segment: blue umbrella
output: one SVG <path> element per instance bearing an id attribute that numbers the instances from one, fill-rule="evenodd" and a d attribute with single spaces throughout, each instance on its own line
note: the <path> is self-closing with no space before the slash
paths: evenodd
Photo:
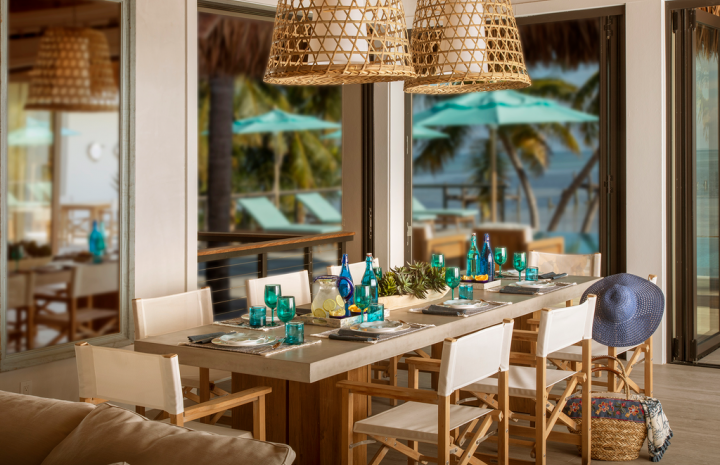
<path id="1" fill-rule="evenodd" d="M 492 221 L 496 221 L 497 186 L 496 165 L 496 139 L 497 127 L 502 125 L 525 124 L 598 122 L 598 117 L 566 107 L 554 101 L 510 90 L 489 92 L 472 93 L 440 102 L 429 109 L 414 115 L 415 124 L 431 126 L 463 126 L 488 125 L 490 129 L 491 151 L 491 199 Z"/>
<path id="2" fill-rule="evenodd" d="M 277 109 L 275 109 L 264 114 L 236 121 L 233 124 L 233 134 L 242 135 L 260 133 L 274 133 L 278 138 L 281 132 L 294 131 L 316 130 L 329 129 L 337 129 L 341 127 L 340 124 L 322 120 L 311 116 L 307 116 L 288 113 Z M 284 154 L 280 153 L 279 148 L 280 144 L 276 144 L 275 156 L 274 179 L 274 188 L 275 204 L 279 206 L 280 189 L 279 185 L 280 171 Z"/>
<path id="3" fill-rule="evenodd" d="M 449 138 L 449 135 L 440 131 L 434 130 L 424 126 L 420 125 L 415 125 L 413 128 L 413 139 L 421 139 L 425 140 L 434 139 L 445 138 Z M 331 140 L 341 139 L 342 135 L 342 130 L 338 130 L 336 131 L 321 137 L 322 140 Z"/>

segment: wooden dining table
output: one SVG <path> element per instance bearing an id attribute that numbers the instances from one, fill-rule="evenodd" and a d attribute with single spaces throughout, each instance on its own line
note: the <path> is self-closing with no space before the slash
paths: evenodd
<path id="1" fill-rule="evenodd" d="M 187 336 L 211 333 L 232 328 L 214 325 L 203 326 L 135 341 L 134 351 L 156 354 L 178 354 L 180 364 L 228 371 L 232 373 L 232 391 L 236 392 L 256 386 L 269 386 L 274 390 L 266 399 L 267 440 L 290 445 L 297 454 L 296 465 L 312 464 L 335 465 L 341 463 L 341 418 L 342 406 L 341 391 L 335 387 L 340 380 L 369 381 L 368 365 L 433 345 L 437 349 L 445 338 L 456 337 L 501 323 L 503 319 L 523 317 L 543 308 L 557 305 L 580 297 L 586 289 L 600 278 L 568 276 L 560 281 L 577 283 L 543 295 L 521 295 L 492 292 L 475 289 L 474 299 L 508 302 L 512 304 L 465 318 L 430 315 L 413 312 L 408 308 L 393 309 L 388 319 L 432 325 L 426 329 L 374 344 L 322 339 L 321 343 L 267 356 L 261 356 L 186 346 Z M 243 406 L 233 411 L 232 422 L 234 428 L 252 431 L 252 406 Z M 358 420 L 367 417 L 367 399 L 357 395 L 353 417 Z M 361 446 L 353 449 L 355 463 L 367 463 L 366 447 Z M 305 325 L 306 341 L 314 334 L 327 331 L 328 327 Z M 354 442 L 363 440 L 362 435 L 356 435 Z M 424 304 L 437 303 L 443 299 Z"/>

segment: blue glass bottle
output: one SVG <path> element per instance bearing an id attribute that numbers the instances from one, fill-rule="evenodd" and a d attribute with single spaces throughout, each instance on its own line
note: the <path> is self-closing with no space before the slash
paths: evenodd
<path id="1" fill-rule="evenodd" d="M 103 236 L 98 227 L 97 221 L 93 221 L 92 231 L 88 237 L 88 241 L 89 251 L 93 258 L 93 263 L 101 263 L 102 259 L 105 249 L 105 242 Z"/>
<path id="2" fill-rule="evenodd" d="M 467 270 L 466 275 L 471 277 L 473 276 L 480 275 L 480 254 L 477 245 L 477 237 L 475 233 L 473 233 L 470 240 L 470 249 L 468 253 L 467 258 L 466 266 Z"/>
<path id="3" fill-rule="evenodd" d="M 354 304 L 354 298 L 352 294 L 352 290 L 348 284 L 342 281 L 339 281 L 338 288 L 342 296 L 347 296 L 349 292 L 350 294 L 349 298 L 346 302 L 346 316 L 350 316 L 349 306 Z M 348 254 L 343 254 L 341 265 L 340 277 L 343 277 L 347 279 L 351 282 L 353 282 L 353 279 L 349 269 L 348 260 Z"/>
<path id="4" fill-rule="evenodd" d="M 366 254 L 366 269 L 363 276 L 361 284 L 367 286 L 371 286 L 372 302 L 370 303 L 378 303 L 378 289 L 377 280 L 373 268 L 373 258 L 371 253 Z"/>
<path id="5" fill-rule="evenodd" d="M 484 242 L 480 256 L 479 275 L 488 275 L 488 281 L 494 281 L 495 268 L 495 264 L 494 259 L 493 250 L 490 243 L 490 236 L 486 232 Z"/>

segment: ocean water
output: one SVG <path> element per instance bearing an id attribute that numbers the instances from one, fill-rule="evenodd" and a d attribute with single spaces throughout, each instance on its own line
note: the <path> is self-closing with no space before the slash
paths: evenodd
<path id="1" fill-rule="evenodd" d="M 573 179 L 573 175 L 579 173 L 592 154 L 591 150 L 578 154 L 567 152 L 555 152 L 551 155 L 548 168 L 540 176 L 534 176 L 528 172 L 532 189 L 536 196 L 540 219 L 540 229 L 535 233 L 537 237 L 555 236 L 560 235 L 565 237 L 567 253 L 590 253 L 598 251 L 599 212 L 594 216 L 590 234 L 580 234 L 590 198 L 586 189 L 579 189 L 575 198 L 568 205 L 560 222 L 554 232 L 547 232 L 547 227 L 559 202 L 562 191 L 569 186 Z M 429 208 L 443 208 L 441 189 L 422 188 L 421 184 L 446 184 L 450 186 L 462 184 L 471 184 L 473 154 L 469 151 L 462 151 L 439 172 L 434 174 L 420 172 L 413 175 L 414 196 Z M 505 200 L 505 222 L 530 224 L 529 211 L 523 192 L 521 190 L 521 201 Z M 508 194 L 517 194 L 519 182 L 515 171 L 510 167 L 508 171 Z M 597 163 L 591 174 L 593 183 L 597 184 L 599 175 L 599 167 Z M 449 208 L 460 208 L 460 202 L 452 201 L 448 204 Z M 450 190 L 459 194 L 460 188 Z M 477 208 L 476 204 L 467 208 Z M 505 156 L 499 152 L 500 157 Z"/>

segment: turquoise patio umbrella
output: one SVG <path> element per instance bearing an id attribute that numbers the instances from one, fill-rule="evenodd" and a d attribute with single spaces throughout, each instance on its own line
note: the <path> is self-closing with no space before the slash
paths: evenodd
<path id="1" fill-rule="evenodd" d="M 53 144 L 53 133 L 50 127 L 50 123 L 27 117 L 25 126 L 12 131 L 8 135 L 8 146 L 47 146 Z M 81 133 L 66 128 L 62 128 L 61 133 L 62 136 L 71 136 L 78 135 Z"/>
<path id="2" fill-rule="evenodd" d="M 273 133 L 278 139 L 281 133 L 298 131 L 332 129 L 338 129 L 342 126 L 337 123 L 322 120 L 311 116 L 307 116 L 288 113 L 277 109 L 271 111 L 261 115 L 239 120 L 233 122 L 233 134 L 243 135 L 261 133 Z M 275 201 L 275 206 L 279 205 L 280 191 L 279 181 L 280 179 L 280 171 L 284 155 L 279 148 L 280 144 L 277 142 L 275 151 L 274 182 L 273 188 Z"/>
<path id="3" fill-rule="evenodd" d="M 449 135 L 440 131 L 434 130 L 424 126 L 420 125 L 413 126 L 413 139 L 420 139 L 424 140 L 444 138 L 449 138 Z M 342 130 L 336 131 L 321 137 L 322 140 L 339 139 L 342 137 Z"/>
<path id="4" fill-rule="evenodd" d="M 597 116 L 572 109 L 553 101 L 510 90 L 466 94 L 459 97 L 443 101 L 413 116 L 417 124 L 431 126 L 463 126 L 488 125 L 490 130 L 491 150 L 491 198 L 492 222 L 497 220 L 497 205 L 496 144 L 497 127 L 502 125 L 525 124 L 598 122 Z"/>

